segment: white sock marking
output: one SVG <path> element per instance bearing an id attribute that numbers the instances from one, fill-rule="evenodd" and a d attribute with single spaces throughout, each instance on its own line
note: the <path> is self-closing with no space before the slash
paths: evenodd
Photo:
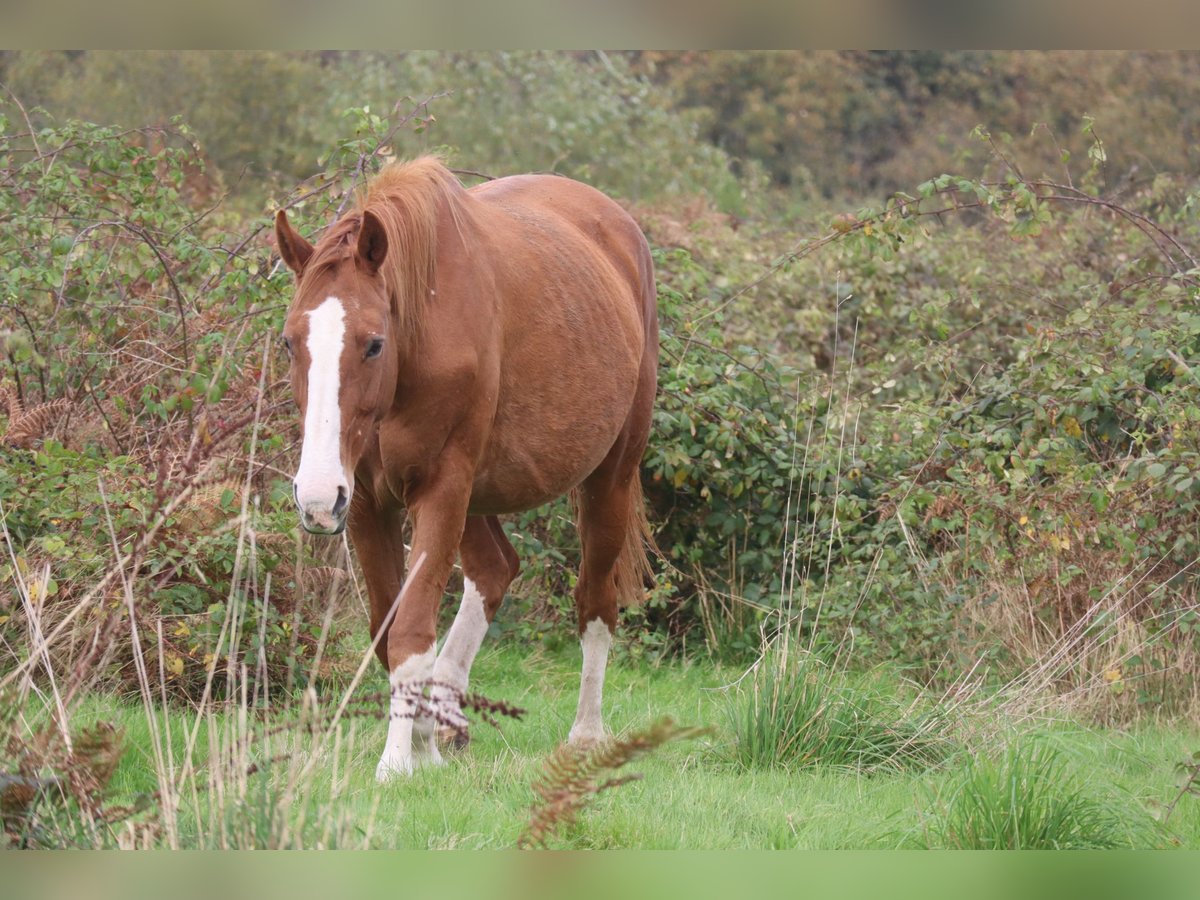
<path id="1" fill-rule="evenodd" d="M 484 597 L 470 578 L 464 578 L 464 589 L 461 604 L 434 666 L 433 680 L 448 685 L 450 689 L 439 686 L 431 687 L 431 699 L 440 704 L 446 716 L 461 719 L 461 724 L 467 725 L 454 690 L 466 693 L 471 668 L 488 628 Z"/>
<path id="2" fill-rule="evenodd" d="M 581 638 L 583 657 L 582 672 L 577 716 L 569 734 L 568 741 L 572 744 L 584 744 L 605 739 L 605 733 L 602 718 L 602 695 L 608 654 L 612 640 L 612 635 L 606 624 L 599 619 L 592 619 L 587 625 Z"/>
<path id="3" fill-rule="evenodd" d="M 488 629 L 484 597 L 470 578 L 464 578 L 464 589 L 461 604 L 434 667 L 434 680 L 444 682 L 464 692 L 468 685 L 470 669 Z"/>
<path id="4" fill-rule="evenodd" d="M 432 736 L 432 725 L 414 720 L 415 705 L 406 693 L 414 689 L 415 685 L 430 679 L 435 659 L 436 645 L 431 645 L 426 652 L 409 657 L 392 671 L 389 677 L 392 689 L 389 711 L 389 725 L 385 748 L 376 771 L 376 780 L 384 783 L 396 774 L 409 775 L 422 763 L 440 764 L 442 760 Z"/>
<path id="5" fill-rule="evenodd" d="M 344 346 L 345 326 L 345 311 L 340 298 L 330 296 L 315 309 L 307 313 L 309 324 L 306 346 L 310 355 L 307 398 L 300 463 L 295 480 L 297 499 L 301 507 L 315 517 L 329 517 L 337 498 L 337 488 L 348 482 L 340 458 L 341 420 L 339 400 L 340 386 L 340 360 Z"/>

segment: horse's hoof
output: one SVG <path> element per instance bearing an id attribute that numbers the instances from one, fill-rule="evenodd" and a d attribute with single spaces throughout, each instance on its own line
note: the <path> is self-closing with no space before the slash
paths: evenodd
<path id="1" fill-rule="evenodd" d="M 439 745 L 450 752 L 459 753 L 466 751 L 469 747 L 470 739 L 469 732 L 465 729 L 460 730 L 442 726 L 437 729 L 437 740 Z"/>
<path id="2" fill-rule="evenodd" d="M 598 735 L 589 733 L 572 733 L 565 744 L 573 750 L 582 753 L 588 752 L 602 745 L 607 739 L 606 735 L 602 734 Z"/>
<path id="3" fill-rule="evenodd" d="M 412 775 L 414 770 L 412 757 L 404 758 L 391 758 L 385 757 L 378 763 L 375 776 L 377 783 L 384 784 L 394 780 L 402 780 Z"/>

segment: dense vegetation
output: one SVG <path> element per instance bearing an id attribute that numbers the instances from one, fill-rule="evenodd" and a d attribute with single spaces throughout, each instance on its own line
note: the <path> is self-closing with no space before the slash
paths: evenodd
<path id="1" fill-rule="evenodd" d="M 740 761 L 830 753 L 863 769 L 899 740 L 901 765 L 939 766 L 956 751 L 926 738 L 947 712 L 876 702 L 844 672 L 883 663 L 952 692 L 984 683 L 1022 716 L 1055 704 L 1100 722 L 1195 711 L 1200 633 L 1195 562 L 1200 554 L 1200 289 L 1195 54 L 905 53 L 0 54 L 0 221 L 0 517 L 0 691 L 48 678 L 69 704 L 98 684 L 207 702 L 215 693 L 259 705 L 308 685 L 345 687 L 359 660 L 346 635 L 362 628 L 354 564 L 344 545 L 298 534 L 288 486 L 299 435 L 277 339 L 292 285 L 269 245 L 269 211 L 283 204 L 309 236 L 331 221 L 358 184 L 389 159 L 437 149 L 464 177 L 540 169 L 581 177 L 623 199 L 655 247 L 663 330 L 659 401 L 643 479 L 662 556 L 648 604 L 627 614 L 620 652 L 647 660 L 777 660 L 781 643 L 817 654 L 756 667 L 751 705 L 731 716 Z M 564 503 L 506 523 L 525 568 L 493 630 L 552 652 L 571 642 L 569 594 L 578 544 Z M 1035 752 L 971 771 L 992 789 L 1020 766 L 1049 779 L 1059 763 Z M 808 706 L 845 712 L 823 732 L 786 733 Z"/>

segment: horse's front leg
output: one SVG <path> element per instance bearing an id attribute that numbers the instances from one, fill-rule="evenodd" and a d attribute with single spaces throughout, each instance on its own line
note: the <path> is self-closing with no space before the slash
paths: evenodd
<path id="1" fill-rule="evenodd" d="M 420 714 L 426 683 L 431 679 L 436 656 L 436 622 L 438 609 L 464 530 L 471 479 L 447 477 L 425 487 L 414 497 L 406 497 L 413 524 L 412 565 L 386 636 L 391 692 L 387 742 L 376 772 L 378 781 L 385 781 L 397 773 L 408 774 L 421 765 L 442 763 L 434 735 L 434 721 Z"/>
<path id="2" fill-rule="evenodd" d="M 365 490 L 357 490 L 354 494 L 348 522 L 349 535 L 362 571 L 367 590 L 370 608 L 370 635 L 375 653 L 386 670 L 391 671 L 388 665 L 386 634 L 392 610 L 400 591 L 404 576 L 405 548 L 403 540 L 404 510 L 396 504 L 382 506 Z"/>

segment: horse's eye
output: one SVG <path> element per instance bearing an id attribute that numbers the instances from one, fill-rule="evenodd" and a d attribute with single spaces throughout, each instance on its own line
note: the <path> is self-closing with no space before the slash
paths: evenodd
<path id="1" fill-rule="evenodd" d="M 370 359 L 378 357 L 381 353 L 384 345 L 384 338 L 377 337 L 370 340 L 364 355 L 364 359 Z"/>
<path id="2" fill-rule="evenodd" d="M 292 342 L 289 337 L 283 337 L 282 342 L 286 352 L 289 358 L 291 358 L 293 354 Z"/>

